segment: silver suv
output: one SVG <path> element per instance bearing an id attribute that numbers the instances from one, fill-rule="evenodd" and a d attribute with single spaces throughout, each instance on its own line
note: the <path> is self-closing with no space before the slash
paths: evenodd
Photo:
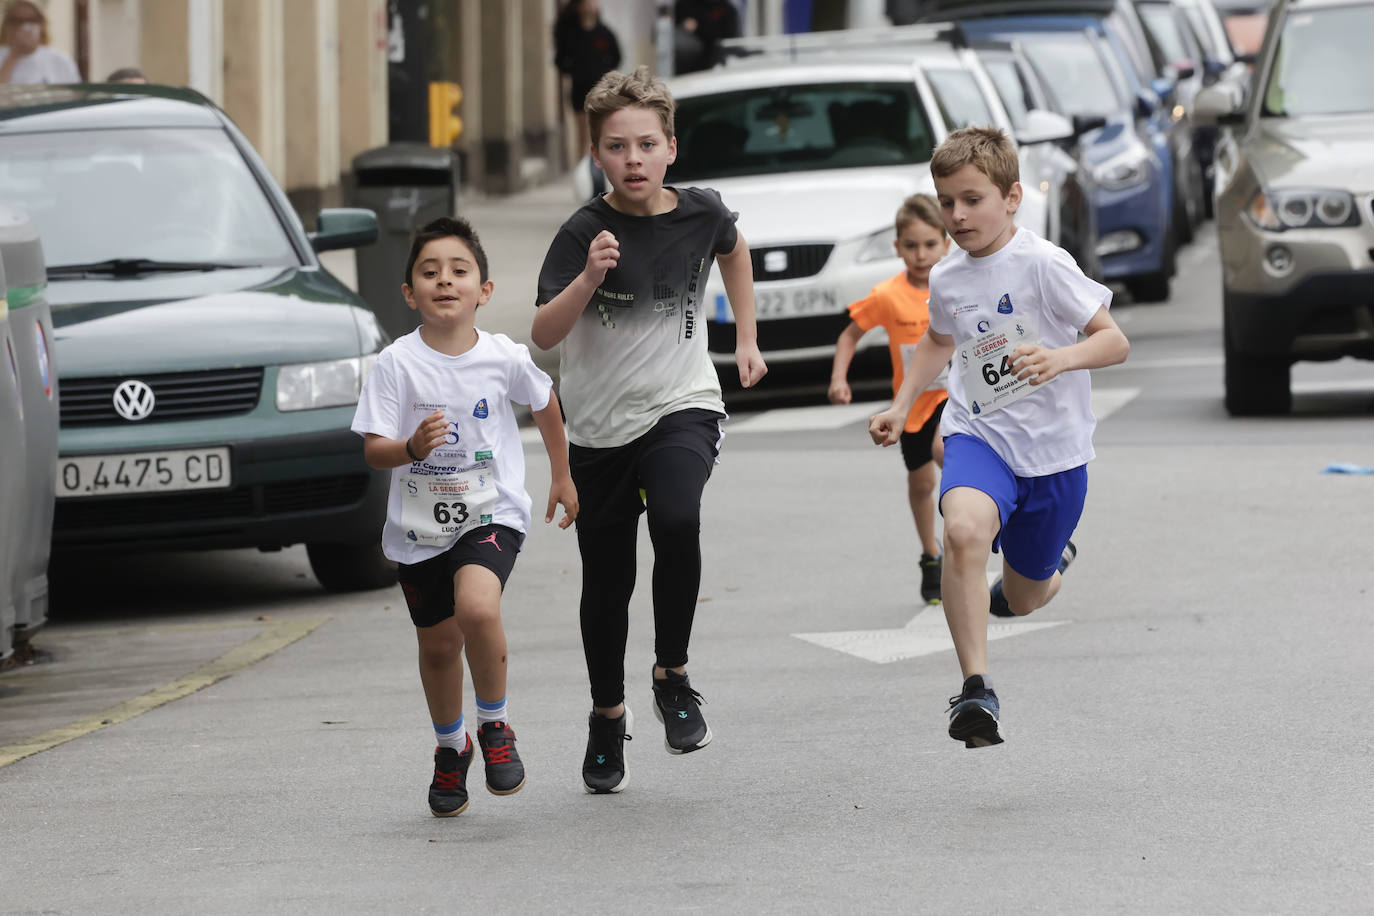
<path id="1" fill-rule="evenodd" d="M 1367 39 L 1374 31 L 1374 0 L 1277 0 L 1270 14 L 1267 33 L 1248 86 L 1226 79 L 1198 93 L 1193 116 L 1226 127 L 1217 149 L 1216 210 L 1223 269 L 1226 408 L 1235 416 L 1287 413 L 1291 406 L 1289 371 L 1294 362 L 1374 357 L 1374 61 Z"/>

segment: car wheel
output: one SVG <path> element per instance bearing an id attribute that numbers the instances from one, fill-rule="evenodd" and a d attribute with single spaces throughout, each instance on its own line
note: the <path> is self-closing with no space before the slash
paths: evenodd
<path id="1" fill-rule="evenodd" d="M 1229 414 L 1237 417 L 1282 415 L 1291 411 L 1290 364 L 1285 358 L 1259 357 L 1238 353 L 1231 344 L 1228 335 L 1224 349 L 1224 363 L 1225 406 Z"/>
<path id="2" fill-rule="evenodd" d="M 326 590 L 340 592 L 370 590 L 388 587 L 397 583 L 397 564 L 384 556 L 379 543 L 361 545 L 326 543 L 312 543 L 307 545 L 307 554 L 313 573 Z"/>

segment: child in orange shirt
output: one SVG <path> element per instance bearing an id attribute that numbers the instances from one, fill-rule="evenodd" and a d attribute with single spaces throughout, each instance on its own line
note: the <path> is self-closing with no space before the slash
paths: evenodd
<path id="1" fill-rule="evenodd" d="M 904 367 L 929 325 L 929 276 L 931 268 L 947 252 L 949 241 L 944 230 L 937 201 L 931 195 L 917 194 L 908 197 L 897 211 L 895 248 L 906 270 L 874 287 L 868 296 L 848 306 L 851 321 L 838 338 L 828 395 L 831 403 L 848 404 L 853 399 L 846 375 L 861 336 L 872 327 L 882 326 L 888 334 L 893 371 L 893 392 L 902 386 Z M 935 531 L 935 492 L 938 470 L 943 458 L 943 442 L 937 434 L 947 393 L 942 377 L 915 400 L 900 439 L 901 451 L 908 473 L 908 498 L 921 544 L 922 600 L 933 604 L 941 601 L 941 547 Z"/>

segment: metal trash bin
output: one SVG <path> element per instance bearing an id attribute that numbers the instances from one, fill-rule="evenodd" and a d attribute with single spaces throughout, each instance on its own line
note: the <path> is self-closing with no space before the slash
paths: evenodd
<path id="1" fill-rule="evenodd" d="M 58 382 L 53 356 L 54 338 L 50 307 L 46 296 L 47 276 L 37 227 L 22 210 L 0 202 L 0 260 L 3 264 L 8 286 L 9 322 L 23 416 L 26 477 L 24 506 L 13 515 L 23 541 L 12 576 L 16 616 L 14 642 L 25 642 L 47 622 L 49 584 L 47 575 L 54 515 L 59 416 Z"/>
<path id="2" fill-rule="evenodd" d="M 6 521 L 0 528 L 0 662 L 12 656 L 16 610 L 14 598 L 15 568 L 24 546 L 24 529 L 9 520 L 19 518 L 24 506 L 24 478 L 26 467 L 25 442 L 17 363 L 12 344 L 3 263 L 0 259 L 0 431 L 4 431 L 0 438 L 0 518 Z"/>
<path id="3" fill-rule="evenodd" d="M 356 249 L 357 291 L 370 306 L 384 330 L 394 339 L 413 330 L 420 320 L 406 305 L 400 291 L 411 239 L 416 229 L 433 219 L 456 214 L 459 183 L 459 160 L 452 150 L 409 142 L 392 144 L 363 152 L 353 159 L 353 181 L 350 205 L 370 209 L 378 215 L 379 237 L 375 244 Z"/>

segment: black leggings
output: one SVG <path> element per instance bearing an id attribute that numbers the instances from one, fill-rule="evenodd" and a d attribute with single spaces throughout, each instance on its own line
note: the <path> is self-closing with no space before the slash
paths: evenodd
<path id="1" fill-rule="evenodd" d="M 656 449 L 638 461 L 639 486 L 645 491 L 649 533 L 654 550 L 653 593 L 656 666 L 667 667 L 685 666 L 701 577 L 700 504 L 710 467 L 697 452 L 677 446 Z M 625 656 L 629 625 L 628 608 L 635 584 L 638 516 L 589 529 L 578 523 L 577 534 L 582 560 L 581 628 L 593 702 L 596 707 L 613 707 L 624 700 Z"/>

